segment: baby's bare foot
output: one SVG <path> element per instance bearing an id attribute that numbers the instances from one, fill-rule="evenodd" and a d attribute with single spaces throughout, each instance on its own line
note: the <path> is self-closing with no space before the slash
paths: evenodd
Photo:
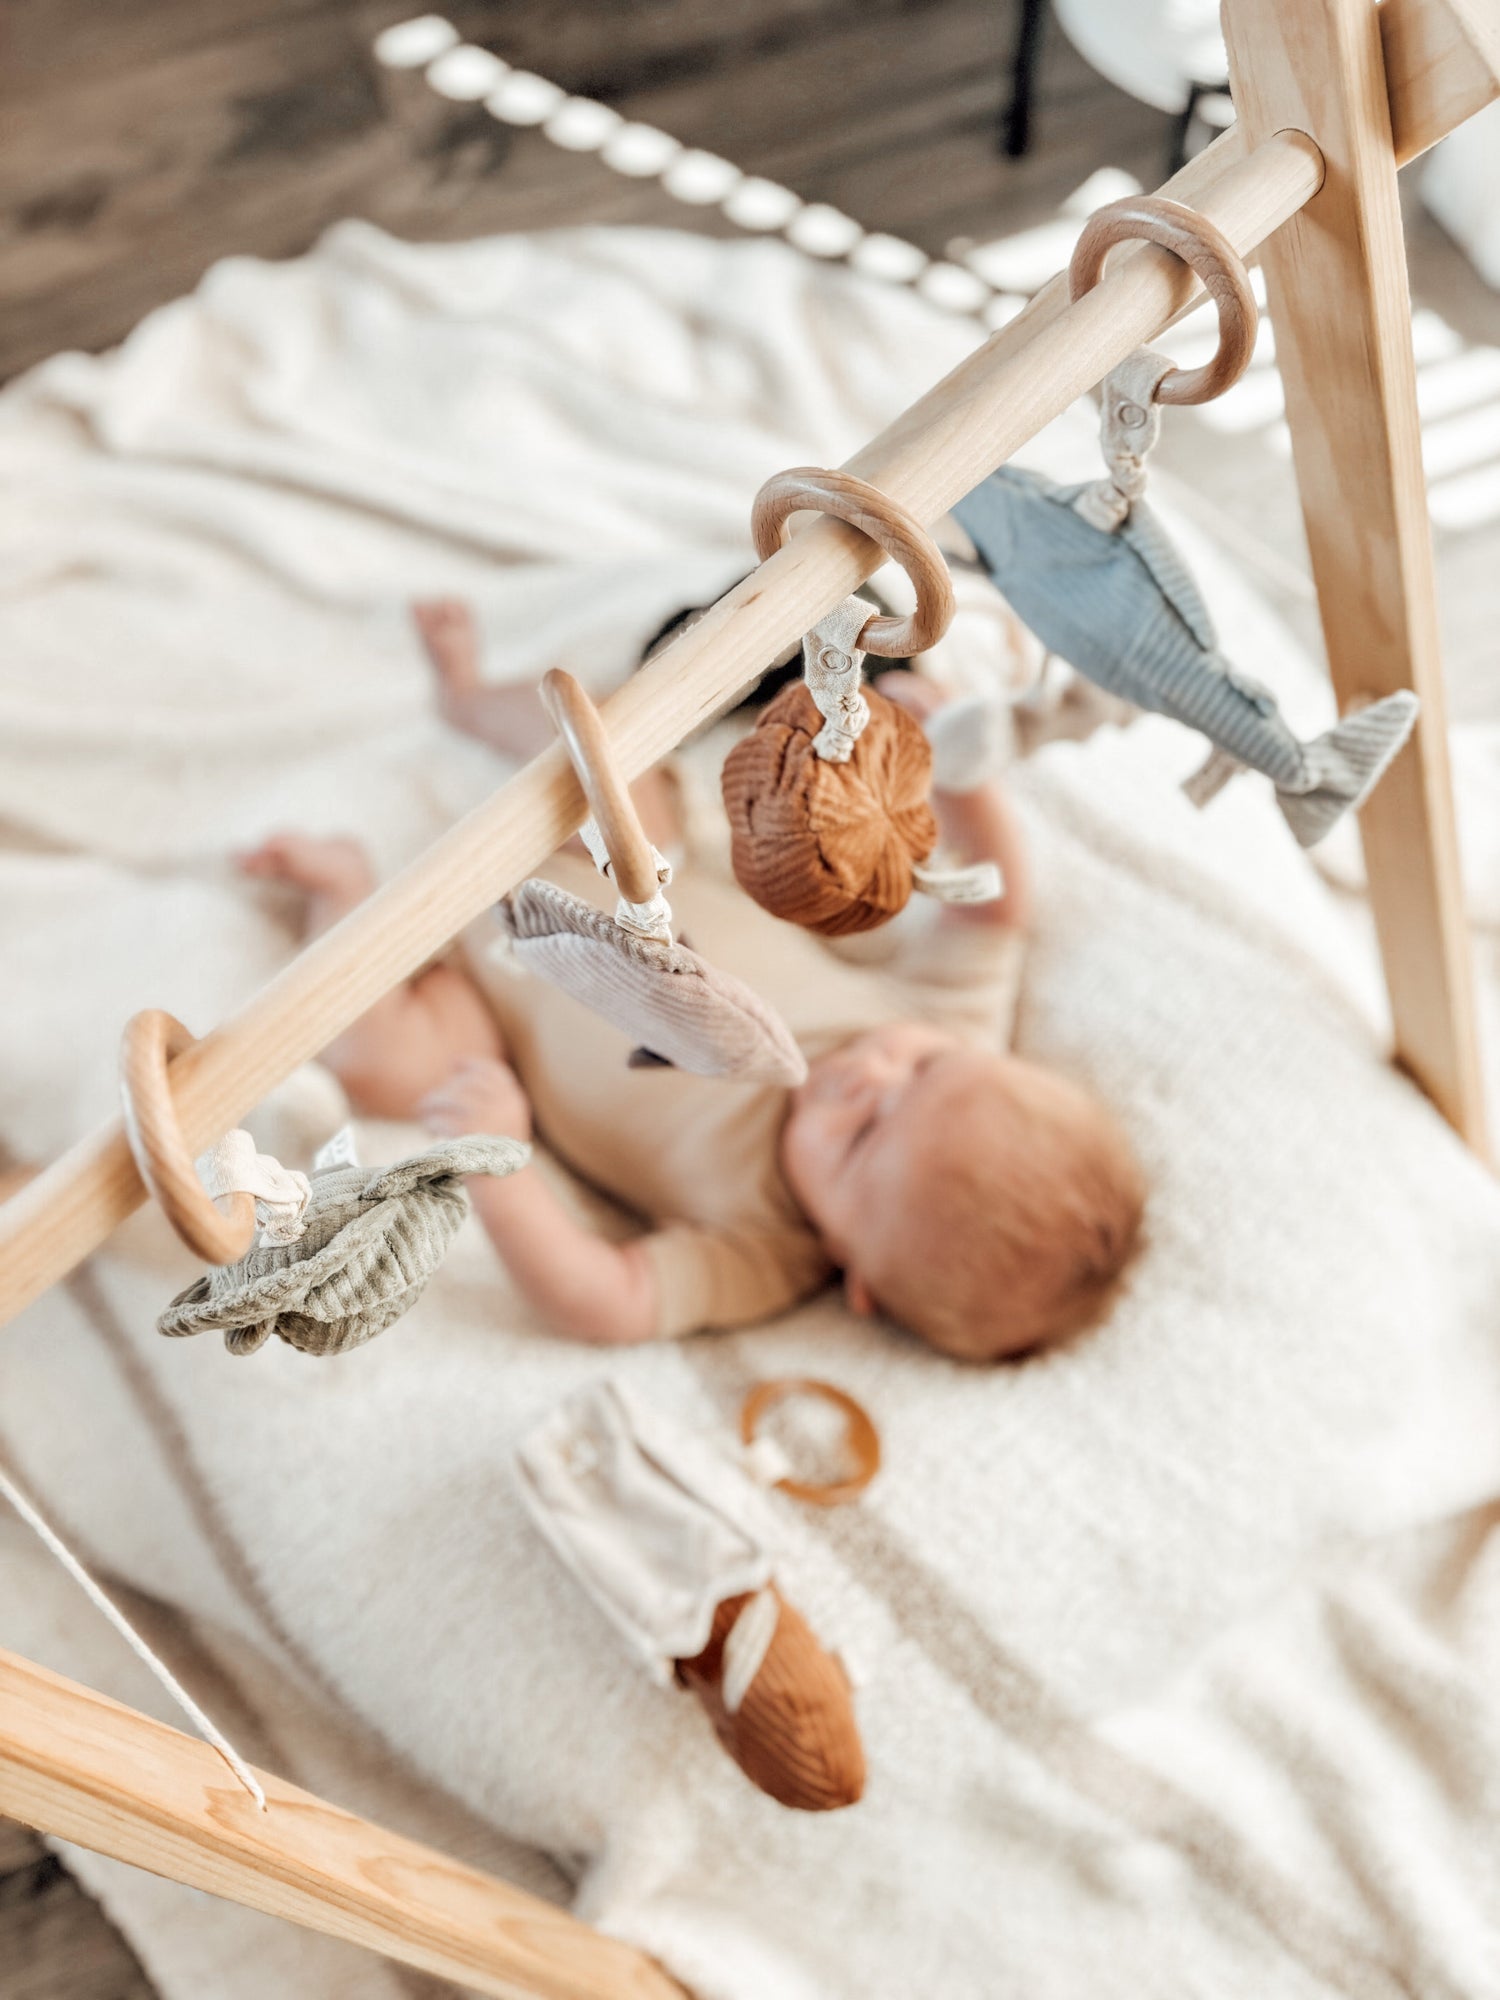
<path id="1" fill-rule="evenodd" d="M 471 608 L 459 599 L 439 599 L 413 602 L 411 614 L 445 698 L 450 700 L 472 694 L 480 688 L 480 645 L 477 627 Z"/>
<path id="2" fill-rule="evenodd" d="M 310 936 L 329 927 L 365 899 L 376 883 L 365 849 L 354 839 L 285 833 L 271 836 L 258 847 L 235 855 L 236 866 L 246 875 L 283 884 L 301 891 L 307 898 L 305 932 Z"/>

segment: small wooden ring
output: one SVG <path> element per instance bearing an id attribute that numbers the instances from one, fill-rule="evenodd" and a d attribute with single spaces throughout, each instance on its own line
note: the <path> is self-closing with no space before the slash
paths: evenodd
<path id="1" fill-rule="evenodd" d="M 194 1044 L 195 1038 L 175 1016 L 157 1008 L 135 1014 L 125 1026 L 121 1054 L 121 1087 L 126 1135 L 140 1176 L 183 1242 L 207 1262 L 224 1265 L 236 1262 L 251 1248 L 256 1232 L 255 1200 L 248 1192 L 234 1194 L 229 1214 L 221 1213 L 203 1187 L 184 1142 L 170 1091 L 168 1063 Z"/>
<path id="2" fill-rule="evenodd" d="M 1177 405 L 1198 404 L 1219 396 L 1237 381 L 1252 359 L 1259 313 L 1245 264 L 1221 229 L 1202 214 L 1165 196 L 1133 196 L 1107 205 L 1091 215 L 1076 245 L 1069 267 L 1070 296 L 1076 302 L 1098 282 L 1109 250 L 1122 241 L 1145 237 L 1192 266 L 1218 307 L 1219 345 L 1210 362 L 1191 370 L 1174 369 L 1163 377 L 1156 394 L 1159 402 Z"/>
<path id="3" fill-rule="evenodd" d="M 841 1388 L 816 1378 L 778 1378 L 759 1383 L 747 1396 L 740 1415 L 741 1441 L 747 1446 L 754 1444 L 760 1420 L 767 1410 L 791 1395 L 810 1395 L 834 1404 L 846 1417 L 846 1441 L 855 1462 L 855 1470 L 845 1479 L 822 1483 L 805 1482 L 788 1477 L 775 1482 L 778 1488 L 792 1497 L 815 1505 L 832 1506 L 853 1498 L 868 1486 L 881 1465 L 881 1450 L 878 1432 L 864 1408 Z"/>
<path id="4" fill-rule="evenodd" d="M 613 881 L 620 895 L 631 904 L 647 904 L 657 895 L 660 887 L 654 853 L 626 783 L 620 773 L 603 722 L 591 698 L 573 675 L 558 667 L 546 673 L 541 684 L 542 700 L 563 739 L 610 860 Z"/>
<path id="5" fill-rule="evenodd" d="M 792 513 L 806 509 L 832 515 L 859 530 L 903 566 L 917 593 L 917 609 L 908 618 L 873 614 L 857 639 L 860 650 L 886 657 L 907 657 L 926 651 L 943 636 L 955 612 L 955 598 L 947 563 L 935 542 L 914 516 L 877 488 L 842 471 L 800 466 L 774 475 L 757 493 L 752 510 L 752 533 L 759 558 L 764 562 L 783 545 L 785 523 Z"/>

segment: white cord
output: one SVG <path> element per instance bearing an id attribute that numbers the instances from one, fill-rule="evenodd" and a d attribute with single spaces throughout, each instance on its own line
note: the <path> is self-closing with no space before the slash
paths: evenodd
<path id="1" fill-rule="evenodd" d="M 268 1809 L 264 1791 L 249 1766 L 173 1675 L 168 1668 L 7 1474 L 0 1468 L 0 1492 L 148 1668 L 206 1741 L 219 1753 L 262 1812 Z"/>

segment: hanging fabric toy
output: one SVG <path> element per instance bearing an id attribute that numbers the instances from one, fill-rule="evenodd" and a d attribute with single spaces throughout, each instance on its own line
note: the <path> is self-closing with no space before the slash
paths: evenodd
<path id="1" fill-rule="evenodd" d="M 158 1321 L 158 1331 L 171 1338 L 221 1330 L 230 1354 L 253 1354 L 273 1335 L 307 1355 L 327 1356 L 348 1352 L 391 1326 L 417 1302 L 470 1210 L 464 1175 L 506 1175 L 525 1163 L 530 1149 L 512 1139 L 479 1135 L 443 1141 L 376 1171 L 358 1165 L 345 1129 L 316 1160 L 296 1237 L 264 1229 L 257 1244 L 237 1263 L 212 1269 L 176 1297 Z"/>
<path id="2" fill-rule="evenodd" d="M 169 1084 L 168 1064 L 195 1040 L 182 1024 L 163 1010 L 144 1010 L 128 1022 L 122 1044 L 121 1089 L 126 1135 L 140 1176 L 183 1242 L 215 1268 L 176 1297 L 157 1324 L 171 1338 L 221 1330 L 231 1354 L 252 1354 L 273 1335 L 306 1353 L 330 1356 L 362 1344 L 395 1322 L 417 1301 L 470 1209 L 464 1175 L 512 1173 L 529 1159 L 529 1148 L 509 1138 L 476 1136 L 442 1142 L 382 1170 L 358 1166 L 347 1127 L 322 1149 L 307 1177 L 257 1153 L 249 1134 L 237 1129 L 196 1164 L 186 1150 Z"/>
<path id="3" fill-rule="evenodd" d="M 708 963 L 673 936 L 671 910 L 662 891 L 671 878 L 670 866 L 649 842 L 613 758 L 598 712 L 576 679 L 556 668 L 543 681 L 543 696 L 567 744 L 593 815 L 581 830 L 596 864 L 621 897 L 613 917 L 546 880 L 530 878 L 501 902 L 496 912 L 518 961 L 614 1024 L 637 1045 L 629 1059 L 633 1066 L 666 1065 L 698 1074 L 797 1086 L 808 1074 L 805 1059 L 784 1022 L 748 985 Z"/>
<path id="4" fill-rule="evenodd" d="M 1311 847 L 1372 790 L 1415 726 L 1417 698 L 1404 689 L 1357 711 L 1306 744 L 1294 736 L 1270 690 L 1232 666 L 1219 650 L 1213 623 L 1181 556 L 1143 499 L 1145 460 L 1159 434 L 1161 403 L 1197 403 L 1223 392 L 1247 366 L 1254 343 L 1257 310 L 1246 272 L 1228 240 L 1208 220 L 1164 197 L 1142 197 L 1110 205 L 1090 218 L 1069 268 L 1075 300 L 1095 284 L 1110 246 L 1130 236 L 1147 236 L 1192 263 L 1220 307 L 1219 351 L 1205 367 L 1184 372 L 1161 354 L 1141 349 L 1113 371 L 1103 384 L 1101 435 L 1109 476 L 1083 486 L 1060 486 L 1034 473 L 1003 466 L 953 509 L 1001 592 L 1047 647 L 1100 687 L 1144 709 L 1170 716 L 1211 739 L 1214 753 L 1184 789 L 1203 806 L 1231 776 L 1248 767 L 1271 778 L 1281 812 L 1299 843 Z"/>
<path id="5" fill-rule="evenodd" d="M 806 507 L 829 513 L 857 528 L 902 562 L 917 592 L 917 611 L 905 618 L 877 615 L 863 598 L 849 597 L 804 638 L 804 679 L 782 690 L 724 762 L 723 797 L 731 828 L 733 872 L 746 892 L 770 913 L 832 937 L 873 929 L 895 917 L 916 889 L 949 901 L 991 901 L 1002 889 L 994 863 L 956 870 L 928 869 L 939 831 L 928 800 L 932 774 L 931 749 L 920 725 L 893 702 L 860 684 L 865 652 L 903 658 L 924 651 L 941 637 L 953 615 L 953 589 L 941 552 L 916 521 L 875 488 L 845 473 L 797 467 L 774 477 L 758 493 L 751 520 L 755 545 L 763 562 L 780 547 L 788 515 Z"/>

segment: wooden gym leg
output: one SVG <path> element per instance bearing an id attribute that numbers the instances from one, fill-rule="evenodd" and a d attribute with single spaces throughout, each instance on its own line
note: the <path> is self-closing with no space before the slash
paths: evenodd
<path id="1" fill-rule="evenodd" d="M 1366 0 L 1224 0 L 1233 93 L 1247 144 L 1288 126 L 1306 132 L 1324 153 L 1325 175 L 1321 190 L 1261 250 L 1330 671 L 1341 709 L 1408 687 L 1423 703 L 1417 731 L 1360 816 L 1371 894 L 1392 1008 L 1398 1058 L 1472 1147 L 1485 1147 L 1485 1121 L 1476 1036 L 1470 947 L 1463 907 L 1451 791 L 1430 527 L 1422 469 L 1408 288 L 1378 11 Z"/>

